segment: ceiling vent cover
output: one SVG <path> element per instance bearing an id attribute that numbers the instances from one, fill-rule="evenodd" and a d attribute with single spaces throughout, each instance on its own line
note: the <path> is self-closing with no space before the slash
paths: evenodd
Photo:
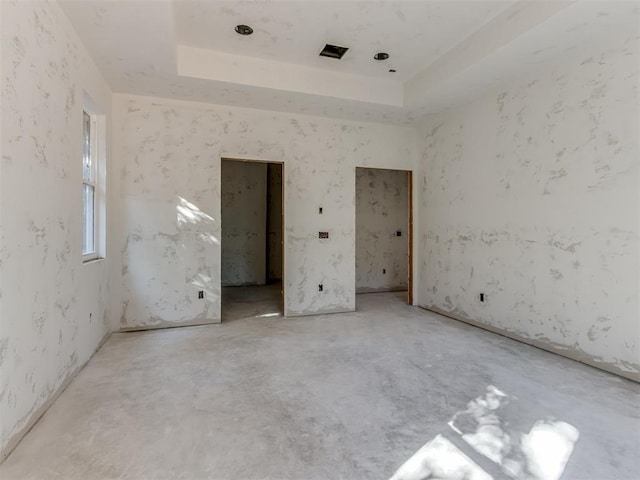
<path id="1" fill-rule="evenodd" d="M 338 59 L 341 59 L 348 50 L 350 48 L 328 44 L 327 43 L 319 55 L 321 56 Z"/>

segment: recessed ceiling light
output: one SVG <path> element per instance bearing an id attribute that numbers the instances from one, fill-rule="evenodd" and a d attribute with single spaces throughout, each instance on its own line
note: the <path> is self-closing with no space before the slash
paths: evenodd
<path id="1" fill-rule="evenodd" d="M 381 61 L 385 60 L 389 58 L 389 54 L 385 52 L 379 52 L 375 54 L 373 58 L 376 60 Z"/>
<path id="2" fill-rule="evenodd" d="M 248 36 L 246 35 L 250 35 L 254 32 L 251 26 L 240 24 L 242 25 L 236 25 L 235 30 L 238 34 Z"/>
<path id="3" fill-rule="evenodd" d="M 331 58 L 341 59 L 348 50 L 348 47 L 336 46 L 337 45 L 326 44 L 322 51 L 321 51 L 319 55 Z"/>

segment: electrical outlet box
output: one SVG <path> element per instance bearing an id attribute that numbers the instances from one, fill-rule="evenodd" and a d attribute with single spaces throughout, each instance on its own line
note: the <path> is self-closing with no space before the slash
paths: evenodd
<path id="1" fill-rule="evenodd" d="M 396 231 L 396 235 L 397 237 L 401 237 L 402 236 L 402 232 L 403 231 L 400 230 Z"/>
<path id="2" fill-rule="evenodd" d="M 479 297 L 480 302 L 485 302 L 487 299 L 487 297 L 485 293 L 481 293 L 480 292 Z"/>
<path id="3" fill-rule="evenodd" d="M 323 284 L 319 284 L 318 287 L 318 291 L 322 292 L 323 290 Z"/>
<path id="4" fill-rule="evenodd" d="M 383 274 L 386 274 L 386 269 L 383 269 Z"/>
<path id="5" fill-rule="evenodd" d="M 319 214 L 323 214 L 323 207 L 319 207 L 318 212 Z"/>
<path id="6" fill-rule="evenodd" d="M 198 299 L 203 299 L 204 297 L 204 292 L 205 291 L 201 290 L 199 291 L 198 292 Z"/>
<path id="7" fill-rule="evenodd" d="M 318 237 L 321 239 L 328 239 L 329 237 L 329 232 L 324 232 L 320 231 Z"/>

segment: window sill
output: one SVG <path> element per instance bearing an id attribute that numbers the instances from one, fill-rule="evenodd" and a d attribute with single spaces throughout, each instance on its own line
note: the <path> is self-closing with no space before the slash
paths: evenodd
<path id="1" fill-rule="evenodd" d="M 101 262 L 105 260 L 105 258 L 103 257 L 95 257 L 97 258 L 86 259 L 88 260 L 83 260 L 82 264 L 85 265 L 87 265 Z"/>

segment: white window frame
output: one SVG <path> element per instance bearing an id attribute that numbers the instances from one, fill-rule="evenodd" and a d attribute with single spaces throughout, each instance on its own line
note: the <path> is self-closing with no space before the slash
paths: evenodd
<path id="1" fill-rule="evenodd" d="M 97 123 L 95 117 L 83 109 L 82 130 L 83 151 L 82 160 L 83 182 L 82 180 L 83 201 L 83 213 L 86 208 L 84 194 L 85 186 L 90 186 L 93 190 L 92 221 L 93 219 L 93 247 L 92 251 L 85 252 L 84 247 L 86 234 L 84 216 L 83 217 L 82 231 L 83 241 L 83 253 L 82 257 L 84 262 L 95 260 L 98 256 L 97 240 L 98 228 L 97 216 L 98 212 L 97 203 L 98 192 L 97 183 L 97 165 L 98 161 L 97 154 L 97 134 Z M 85 132 L 85 123 L 88 116 L 89 123 L 89 154 L 90 166 L 88 174 L 88 180 L 84 176 L 85 164 L 84 143 L 86 139 Z"/>
<path id="2" fill-rule="evenodd" d="M 85 185 L 91 185 L 94 191 L 93 208 L 93 251 L 84 253 L 85 229 L 84 214 L 82 218 L 81 241 L 82 247 L 82 262 L 86 263 L 105 258 L 106 208 L 106 170 L 105 166 L 106 160 L 106 121 L 105 116 L 100 114 L 92 99 L 85 92 L 84 105 L 82 112 L 82 181 L 81 206 L 84 212 L 85 204 L 84 193 Z M 84 178 L 84 145 L 85 137 L 84 133 L 85 119 L 85 114 L 89 116 L 89 139 L 90 145 L 89 152 L 91 163 L 89 179 Z"/>

